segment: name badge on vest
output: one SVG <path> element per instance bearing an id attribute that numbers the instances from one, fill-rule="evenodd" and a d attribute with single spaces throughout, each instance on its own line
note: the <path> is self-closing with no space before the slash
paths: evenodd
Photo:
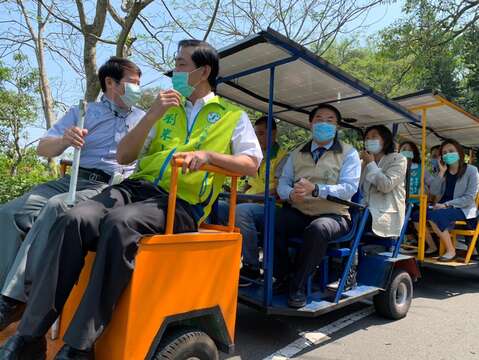
<path id="1" fill-rule="evenodd" d="M 213 124 L 220 120 L 220 114 L 219 114 L 215 112 L 212 112 L 208 114 L 207 119 L 209 123 Z"/>

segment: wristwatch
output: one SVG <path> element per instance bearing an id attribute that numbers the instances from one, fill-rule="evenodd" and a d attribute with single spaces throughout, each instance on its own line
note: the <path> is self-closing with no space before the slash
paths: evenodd
<path id="1" fill-rule="evenodd" d="M 312 193 L 312 197 L 318 197 L 319 195 L 319 186 L 316 184 L 315 183 L 315 187 Z"/>

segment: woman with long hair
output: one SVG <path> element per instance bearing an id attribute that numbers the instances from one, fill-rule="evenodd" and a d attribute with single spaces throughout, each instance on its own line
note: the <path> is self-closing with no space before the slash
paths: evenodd
<path id="1" fill-rule="evenodd" d="M 440 261 L 447 262 L 455 260 L 456 255 L 456 250 L 452 243 L 449 230 L 453 229 L 456 221 L 463 221 L 474 220 L 477 215 L 477 210 L 475 201 L 478 189 L 478 171 L 475 166 L 466 164 L 464 160 L 465 156 L 463 148 L 456 140 L 448 139 L 443 142 L 440 149 L 441 159 L 439 162 L 439 172 L 432 180 L 430 186 L 430 193 L 437 196 L 440 200 L 427 210 L 427 217 L 432 229 L 437 235 L 446 248 L 446 252 L 437 259 Z M 426 239 L 432 240 L 430 232 L 426 229 Z"/>

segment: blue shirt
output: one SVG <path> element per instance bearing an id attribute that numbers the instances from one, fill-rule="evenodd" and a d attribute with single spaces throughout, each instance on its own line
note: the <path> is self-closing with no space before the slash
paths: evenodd
<path id="1" fill-rule="evenodd" d="M 361 165 L 358 152 L 353 147 L 345 154 L 342 166 L 340 170 L 338 184 L 333 185 L 317 184 L 319 188 L 319 197 L 324 199 L 329 195 L 335 196 L 344 200 L 350 200 L 355 193 L 357 192 L 359 184 L 361 172 Z M 292 157 L 289 156 L 283 169 L 283 171 L 279 181 L 277 190 L 278 194 L 282 200 L 289 200 L 289 193 L 293 190 L 294 176 L 294 169 Z M 319 146 L 312 140 L 311 147 L 311 153 L 313 153 Z M 323 147 L 328 150 L 332 147 L 334 142 L 332 140 L 330 143 Z"/>
<path id="2" fill-rule="evenodd" d="M 127 165 L 118 165 L 116 158 L 117 147 L 120 141 L 127 133 L 131 129 L 141 120 L 146 112 L 134 107 L 128 110 L 120 108 L 104 95 L 99 102 L 88 103 L 84 121 L 84 128 L 88 129 L 88 133 L 85 139 L 85 143 L 82 149 L 80 157 L 80 166 L 86 168 L 93 168 L 101 170 L 111 175 L 118 173 L 126 177 L 134 171 L 135 163 Z M 45 137 L 62 137 L 66 129 L 76 125 L 79 119 L 79 110 L 78 106 L 73 106 L 67 113 L 48 130 Z"/>

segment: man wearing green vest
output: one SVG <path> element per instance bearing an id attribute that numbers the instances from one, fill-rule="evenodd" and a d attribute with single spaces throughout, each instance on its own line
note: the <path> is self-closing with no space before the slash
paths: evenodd
<path id="1" fill-rule="evenodd" d="M 241 273 L 242 277 L 239 284 L 241 288 L 253 284 L 249 279 L 255 280 L 260 277 L 258 242 L 258 233 L 262 233 L 264 226 L 264 205 L 259 203 L 243 203 L 236 206 L 236 225 L 240 230 L 243 237 L 243 247 L 242 252 L 243 256 Z M 276 124 L 273 119 L 272 126 L 272 142 L 270 168 L 270 175 L 269 188 L 271 194 L 276 195 L 276 188 L 277 182 L 286 159 L 287 152 L 279 146 L 276 141 L 277 129 Z M 263 195 L 265 189 L 266 167 L 266 162 L 263 161 L 256 175 L 247 177 L 246 184 L 245 193 L 251 195 Z M 267 130 L 268 116 L 261 116 L 255 123 L 254 128 L 263 152 L 263 160 L 266 155 L 267 143 Z M 222 211 L 225 217 L 227 213 L 227 208 Z"/>
<path id="2" fill-rule="evenodd" d="M 88 250 L 96 251 L 96 258 L 86 291 L 64 337 L 65 344 L 54 359 L 93 359 L 93 345 L 110 321 L 114 307 L 131 277 L 139 241 L 143 235 L 164 232 L 172 158 L 184 159 L 183 170 L 178 179 L 178 189 L 174 232 L 193 232 L 207 215 L 220 190 L 224 177 L 197 170 L 204 164 L 216 165 L 231 171 L 250 176 L 255 174 L 262 159 L 262 152 L 252 126 L 245 112 L 212 93 L 219 70 L 218 52 L 207 43 L 196 40 L 186 40 L 179 43 L 175 69 L 172 80 L 174 90 L 161 91 L 151 108 L 134 129 L 120 142 L 117 153 L 118 162 L 124 164 L 139 159 L 136 171 L 130 178 L 117 185 L 106 188 L 101 194 L 75 207 L 59 217 L 49 234 L 49 253 L 45 254 L 44 267 L 31 288 L 31 297 L 15 335 L 10 338 L 0 351 L 0 359 L 39 358 L 46 353 L 45 335 L 60 312 L 83 267 L 84 257 Z"/>
<path id="3" fill-rule="evenodd" d="M 338 140 L 337 129 L 341 122 L 341 113 L 330 104 L 320 104 L 310 112 L 309 117 L 312 139 L 292 152 L 285 165 L 278 186 L 278 193 L 281 199 L 289 202 L 281 210 L 276 223 L 275 256 L 274 272 L 278 282 L 284 282 L 289 274 L 288 238 L 302 236 L 303 240 L 292 274 L 288 303 L 290 307 L 299 308 L 306 305 L 306 283 L 309 275 L 313 273 L 326 254 L 328 243 L 348 232 L 350 228 L 350 218 L 348 207 L 327 200 L 328 194 L 348 201 L 357 192 L 361 173 L 361 166 L 358 153 L 352 146 Z"/>

